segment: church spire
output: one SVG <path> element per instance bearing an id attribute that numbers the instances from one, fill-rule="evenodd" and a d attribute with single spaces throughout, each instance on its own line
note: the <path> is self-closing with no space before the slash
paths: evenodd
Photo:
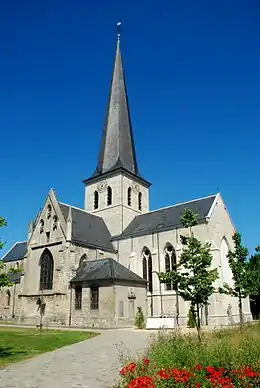
<path id="1" fill-rule="evenodd" d="M 134 141 L 131 124 L 130 114 L 122 61 L 120 46 L 120 21 L 117 25 L 117 43 L 113 74 L 110 89 L 107 111 L 102 138 L 100 151 L 96 170 L 92 178 L 120 169 L 122 169 L 129 173 L 139 177 Z"/>

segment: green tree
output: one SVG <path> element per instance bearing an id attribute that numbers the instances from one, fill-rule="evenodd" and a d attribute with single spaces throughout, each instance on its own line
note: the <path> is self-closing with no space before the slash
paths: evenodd
<path id="1" fill-rule="evenodd" d="M 196 311 L 196 326 L 199 340 L 201 340 L 201 336 L 200 307 L 208 303 L 209 297 L 214 293 L 214 283 L 218 276 L 217 269 L 212 269 L 211 266 L 213 258 L 210 251 L 210 243 L 205 244 L 195 237 L 192 228 L 194 226 L 198 224 L 198 215 L 193 212 L 189 209 L 185 209 L 180 219 L 181 223 L 184 227 L 189 229 L 189 236 L 181 236 L 181 241 L 183 246 L 183 250 L 175 271 L 167 272 L 158 274 L 161 283 L 173 283 L 174 287 L 178 289 L 178 295 L 182 297 L 185 300 L 190 302 L 191 311 Z"/>
<path id="2" fill-rule="evenodd" d="M 0 289 L 3 287 L 12 285 L 12 282 L 11 284 L 9 276 L 5 269 L 4 264 L 2 260 L 0 260 Z M 4 218 L 0 217 L 0 228 L 3 227 L 5 227 L 7 224 L 6 220 Z M 20 269 L 18 268 L 13 268 L 9 271 L 15 273 L 20 272 Z M 2 249 L 5 243 L 2 240 L 0 236 L 0 249 Z"/>
<path id="3" fill-rule="evenodd" d="M 7 224 L 6 220 L 4 218 L 0 217 L 0 227 L 5 227 Z M 0 236 L 0 249 L 2 249 L 5 243 L 3 242 L 2 241 Z"/>
<path id="4" fill-rule="evenodd" d="M 248 265 L 248 275 L 250 282 L 248 282 L 249 284 L 249 290 L 251 295 L 256 296 L 260 296 L 260 246 L 255 247 L 255 254 L 250 257 Z"/>
<path id="5" fill-rule="evenodd" d="M 187 326 L 189 328 L 195 328 L 196 326 L 196 313 L 194 309 L 194 307 L 193 309 L 191 305 L 189 311 L 188 315 L 188 319 Z"/>
<path id="6" fill-rule="evenodd" d="M 232 286 L 224 282 L 224 286 L 219 288 L 219 292 L 225 294 L 229 295 L 238 299 L 239 315 L 239 319 L 241 326 L 243 323 L 243 315 L 242 300 L 248 296 L 250 292 L 250 287 L 247 256 L 248 256 L 248 249 L 243 246 L 241 240 L 241 236 L 239 232 L 235 232 L 232 238 L 234 245 L 234 251 L 229 250 L 227 256 L 230 268 L 232 272 L 233 284 Z"/>
<path id="7" fill-rule="evenodd" d="M 145 325 L 145 320 L 143 311 L 141 306 L 139 306 L 138 305 L 136 314 L 135 319 L 135 326 L 140 329 L 144 329 Z"/>
<path id="8" fill-rule="evenodd" d="M 248 265 L 248 277 L 249 281 L 248 282 L 250 298 L 251 300 L 254 304 L 256 308 L 256 316 L 259 315 L 260 303 L 260 246 L 255 247 L 255 254 L 250 257 Z"/>

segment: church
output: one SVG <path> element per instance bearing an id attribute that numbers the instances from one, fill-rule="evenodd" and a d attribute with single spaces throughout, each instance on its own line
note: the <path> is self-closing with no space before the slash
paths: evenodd
<path id="1" fill-rule="evenodd" d="M 82 209 L 60 201 L 55 192 L 51 189 L 43 203 L 41 211 L 30 224 L 26 241 L 16 243 L 2 258 L 7 272 L 13 267 L 17 266 L 22 269 L 19 273 L 10 275 L 14 284 L 1 290 L 0 305 L 0 319 L 11 320 L 23 324 L 39 324 L 39 301 L 44 307 L 43 325 L 109 328 L 133 327 L 137 307 L 141 307 L 146 317 L 178 317 L 179 325 L 186 325 L 190 305 L 178 297 L 170 284 L 160 284 L 156 272 L 171 271 L 183 251 L 179 235 L 187 235 L 188 231 L 180 225 L 180 216 L 187 207 L 199 215 L 199 223 L 194 228 L 194 233 L 201 241 L 210 242 L 214 268 L 218 268 L 219 277 L 215 285 L 216 292 L 211 297 L 208 305 L 201 307 L 201 319 L 203 325 L 219 326 L 238 321 L 237 300 L 229 296 L 218 294 L 217 289 L 225 282 L 232 284 L 232 275 L 226 255 L 232 246 L 232 236 L 235 230 L 224 202 L 220 194 L 211 195 L 151 211 L 149 207 L 149 192 L 151 184 L 140 173 L 138 168 L 120 46 L 120 36 L 118 36 L 115 59 L 107 111 L 97 164 L 93 175 L 83 181 L 85 188 L 85 200 Z M 246 320 L 251 320 L 249 301 L 245 299 L 243 309 Z"/>

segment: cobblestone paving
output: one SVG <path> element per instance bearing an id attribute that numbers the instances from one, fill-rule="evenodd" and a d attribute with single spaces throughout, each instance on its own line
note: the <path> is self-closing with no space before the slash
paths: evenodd
<path id="1" fill-rule="evenodd" d="M 149 342 L 150 333 L 143 331 L 117 330 L 107 330 L 95 338 L 59 349 L 53 352 L 43 354 L 38 356 L 33 359 L 11 365 L 0 371 L 0 388 L 106 388 L 110 388 L 118 377 L 118 371 L 120 367 L 120 354 L 123 349 L 125 354 L 135 355 L 144 351 Z"/>

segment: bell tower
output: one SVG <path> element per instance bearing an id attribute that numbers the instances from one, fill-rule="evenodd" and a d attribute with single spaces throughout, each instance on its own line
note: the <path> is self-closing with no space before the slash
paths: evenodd
<path id="1" fill-rule="evenodd" d="M 85 209 L 103 218 L 113 236 L 121 234 L 135 216 L 149 211 L 149 191 L 150 183 L 141 177 L 138 168 L 130 115 L 127 92 L 123 68 L 120 44 L 120 32 L 118 29 L 116 53 L 107 109 L 97 166 L 93 175 L 89 178 L 83 181 L 85 185 Z"/>

